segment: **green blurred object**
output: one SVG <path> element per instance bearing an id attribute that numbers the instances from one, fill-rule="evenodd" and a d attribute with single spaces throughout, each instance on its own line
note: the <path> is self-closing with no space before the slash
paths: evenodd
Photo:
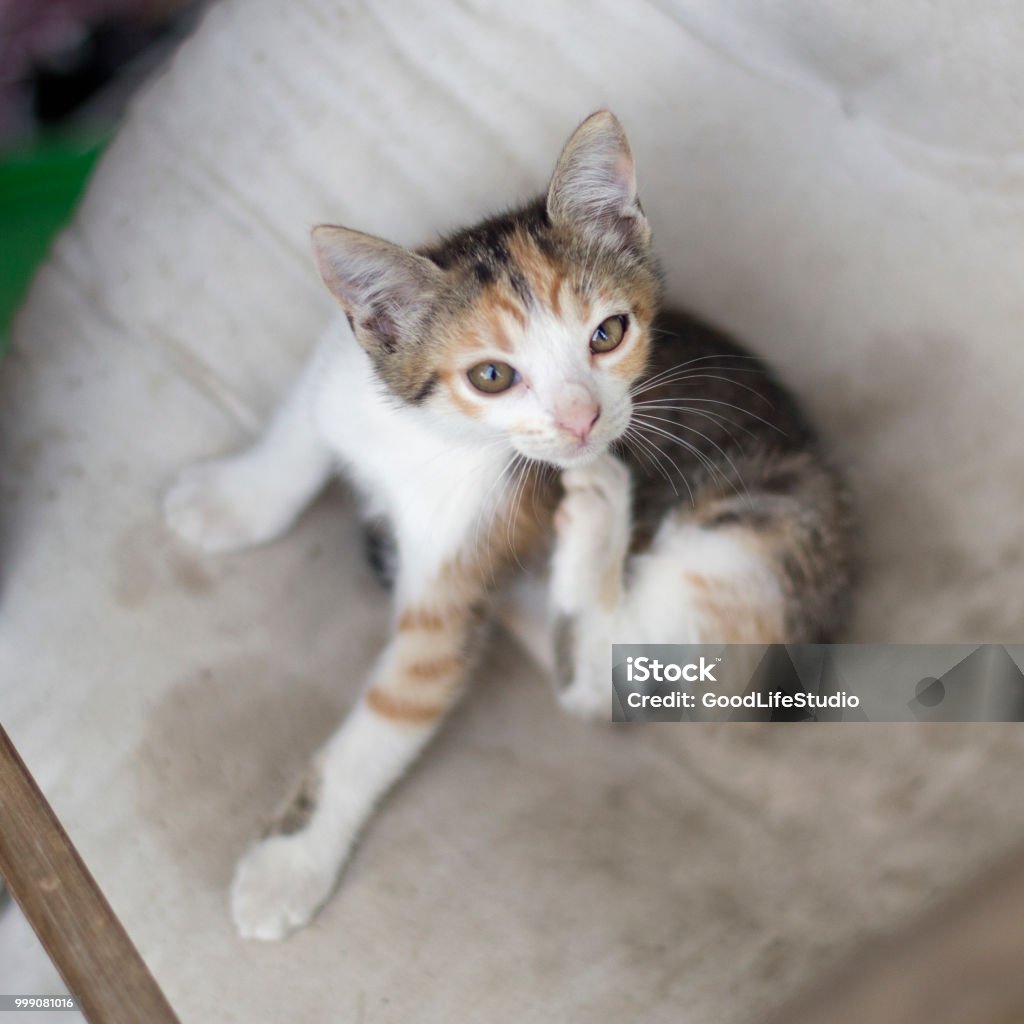
<path id="1" fill-rule="evenodd" d="M 42 143 L 30 150 L 0 156 L 0 355 L 7 350 L 12 316 L 22 300 L 35 271 L 47 253 L 54 236 L 70 217 L 106 141 L 84 143 L 61 140 Z"/>

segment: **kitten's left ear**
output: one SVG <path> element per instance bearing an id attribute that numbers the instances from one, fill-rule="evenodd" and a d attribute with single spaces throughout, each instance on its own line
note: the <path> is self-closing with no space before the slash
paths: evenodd
<path id="1" fill-rule="evenodd" d="M 601 110 L 588 117 L 576 130 L 563 149 L 550 184 L 547 199 L 547 211 L 553 223 L 566 225 L 621 246 L 648 245 L 650 236 L 649 227 L 638 200 L 634 160 L 624 131 L 619 121 L 610 111 Z"/>

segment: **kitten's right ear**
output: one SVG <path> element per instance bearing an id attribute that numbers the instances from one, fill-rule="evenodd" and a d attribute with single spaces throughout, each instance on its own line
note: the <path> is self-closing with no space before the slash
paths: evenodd
<path id="1" fill-rule="evenodd" d="M 358 339 L 365 345 L 376 342 L 388 353 L 399 346 L 404 328 L 413 326 L 417 316 L 437 293 L 444 273 L 434 263 L 399 246 L 379 238 L 346 228 L 320 224 L 312 230 L 312 242 L 317 265 L 323 281 L 345 311 Z"/>
<path id="2" fill-rule="evenodd" d="M 627 138 L 620 122 L 609 110 L 600 110 L 581 123 L 567 142 L 560 156 L 550 184 L 547 199 L 548 214 L 553 223 L 566 225 L 578 231 L 618 245 L 647 245 L 651 232 L 638 200 L 634 160 Z"/>

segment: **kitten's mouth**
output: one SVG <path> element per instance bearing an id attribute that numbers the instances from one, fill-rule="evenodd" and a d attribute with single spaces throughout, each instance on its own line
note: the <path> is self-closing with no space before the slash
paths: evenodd
<path id="1" fill-rule="evenodd" d="M 557 459 L 553 460 L 559 468 L 566 469 L 584 465 L 593 461 L 607 449 L 607 444 L 589 439 L 580 442 L 567 451 L 561 453 Z"/>
<path id="2" fill-rule="evenodd" d="M 518 449 L 528 458 L 543 462 L 563 470 L 588 465 L 607 452 L 618 438 L 599 438 L 590 437 L 572 444 L 547 445 L 541 450 Z"/>

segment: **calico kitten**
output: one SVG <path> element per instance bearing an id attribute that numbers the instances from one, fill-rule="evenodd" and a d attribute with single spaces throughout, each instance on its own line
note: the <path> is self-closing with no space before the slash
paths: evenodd
<path id="1" fill-rule="evenodd" d="M 363 494 L 368 519 L 387 524 L 397 550 L 392 634 L 350 715 L 321 750 L 290 807 L 239 863 L 230 895 L 234 919 L 242 936 L 273 940 L 307 923 L 326 898 L 372 808 L 427 743 L 468 682 L 497 595 L 525 567 L 546 561 L 554 671 L 562 705 L 579 715 L 611 716 L 611 642 L 823 642 L 840 626 L 847 597 L 849 531 L 841 487 L 818 453 L 812 432 L 791 399 L 766 368 L 727 339 L 685 315 L 658 311 L 659 278 L 626 137 L 616 118 L 603 110 L 581 124 L 561 154 L 545 197 L 414 252 L 348 228 L 321 226 L 312 232 L 319 273 L 344 310 L 258 443 L 239 455 L 186 470 L 165 499 L 166 520 L 181 536 L 211 553 L 266 541 L 283 533 L 336 470 L 346 474 Z"/>

